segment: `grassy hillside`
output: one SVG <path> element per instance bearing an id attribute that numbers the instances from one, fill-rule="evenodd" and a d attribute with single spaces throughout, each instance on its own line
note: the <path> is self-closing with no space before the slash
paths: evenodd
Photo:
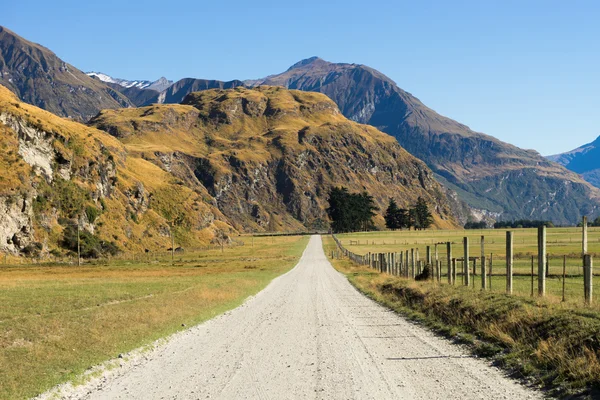
<path id="1" fill-rule="evenodd" d="M 179 246 L 192 247 L 210 242 L 217 234 L 226 238 L 232 230 L 226 219 L 210 201 L 210 195 L 200 187 L 193 189 L 183 185 L 181 181 L 150 162 L 138 157 L 127 155 L 127 150 L 120 141 L 104 132 L 57 116 L 19 101 L 9 90 L 0 85 L 0 131 L 2 138 L 0 149 L 0 218 L 0 250 L 34 256 L 47 254 L 51 250 L 56 255 L 72 254 L 74 250 L 73 235 L 76 224 L 82 228 L 84 251 L 97 255 L 106 255 L 119 250 L 141 251 L 165 249 L 171 245 L 169 223 L 175 223 L 173 231 Z"/>
<path id="2" fill-rule="evenodd" d="M 394 197 L 402 207 L 412 205 L 420 195 L 430 203 L 437 227 L 451 227 L 456 225 L 444 194 L 428 168 L 401 148 L 393 138 L 369 126 L 357 124 L 346 119 L 332 101 L 321 94 L 287 90 L 275 87 L 262 87 L 254 89 L 209 90 L 190 94 L 181 105 L 157 105 L 136 109 L 105 110 L 89 123 L 122 140 L 129 154 L 149 161 L 175 176 L 191 188 L 205 188 L 221 211 L 237 229 L 256 231 L 292 230 L 326 226 L 327 195 L 332 186 L 343 185 L 354 191 L 366 191 L 374 196 L 379 206 L 384 210 L 390 197 Z M 377 223 L 384 224 L 380 216 Z"/>

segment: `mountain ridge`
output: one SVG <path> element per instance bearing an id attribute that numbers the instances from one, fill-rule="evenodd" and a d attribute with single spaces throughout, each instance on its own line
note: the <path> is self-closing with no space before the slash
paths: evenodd
<path id="1" fill-rule="evenodd" d="M 577 222 L 583 214 L 591 215 L 598 212 L 600 192 L 575 174 L 554 163 L 547 160 L 534 150 L 524 150 L 485 134 L 473 131 L 467 126 L 437 113 L 411 94 L 398 87 L 395 82 L 379 71 L 361 64 L 329 63 L 317 57 L 301 61 L 285 72 L 249 82 L 255 85 L 275 85 L 293 89 L 324 93 L 335 101 L 344 115 L 354 121 L 369 124 L 397 138 L 398 142 L 412 154 L 426 162 L 450 189 L 456 190 L 471 207 L 502 219 L 536 218 L 552 220 L 559 224 L 572 224 Z M 523 203 L 522 198 L 534 199 Z"/>
<path id="2" fill-rule="evenodd" d="M 90 77 L 76 68 L 62 60 L 54 53 L 41 45 L 28 41 L 6 28 L 0 25 L 0 84 L 8 88 L 22 100 L 62 116 L 85 121 L 104 108 L 117 108 L 134 106 L 129 99 L 121 93 L 98 80 Z"/>
<path id="3" fill-rule="evenodd" d="M 574 172 L 579 174 L 587 181 L 593 185 L 600 188 L 600 136 L 593 141 L 570 151 L 564 153 L 548 156 L 548 159 L 557 163 Z"/>

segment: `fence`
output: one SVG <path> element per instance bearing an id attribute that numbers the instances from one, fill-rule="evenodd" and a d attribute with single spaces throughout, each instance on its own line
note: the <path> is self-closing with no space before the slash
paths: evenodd
<path id="1" fill-rule="evenodd" d="M 170 250 L 141 252 L 121 252 L 114 256 L 90 259 L 81 259 L 82 264 L 95 265 L 105 265 L 118 262 L 156 262 L 177 259 L 199 253 L 208 251 L 219 250 L 223 251 L 228 248 L 237 247 L 246 245 L 245 241 L 239 240 L 233 240 L 226 245 L 214 244 L 199 247 L 187 248 L 175 248 L 174 253 Z M 77 265 L 77 253 L 73 256 L 61 256 L 47 255 L 42 258 L 29 258 L 5 254 L 0 254 L 0 266 L 36 265 Z M 253 247 L 253 240 L 249 239 L 252 243 Z"/>
<path id="2" fill-rule="evenodd" d="M 588 253 L 587 240 L 587 225 L 584 218 L 581 240 L 581 253 L 565 255 L 551 254 L 548 250 L 547 227 L 538 228 L 536 244 L 537 248 L 536 254 L 514 253 L 515 241 L 521 242 L 522 238 L 516 238 L 513 231 L 507 231 L 504 241 L 506 251 L 494 253 L 487 253 L 485 235 L 475 241 L 466 236 L 460 241 L 433 242 L 412 247 L 407 239 L 399 245 L 399 251 L 389 252 L 369 251 L 363 254 L 358 254 L 351 251 L 334 235 L 334 239 L 338 249 L 336 254 L 347 257 L 354 262 L 374 269 L 379 272 L 416 280 L 432 280 L 442 283 L 467 286 L 484 290 L 502 291 L 511 294 L 535 296 L 543 297 L 549 295 L 557 297 L 563 301 L 583 299 L 586 305 L 591 305 L 593 298 L 593 254 Z M 347 240 L 348 247 L 361 244 L 358 240 Z M 499 243 L 497 236 L 493 247 L 497 252 Z M 557 241 L 550 244 L 560 245 Z"/>

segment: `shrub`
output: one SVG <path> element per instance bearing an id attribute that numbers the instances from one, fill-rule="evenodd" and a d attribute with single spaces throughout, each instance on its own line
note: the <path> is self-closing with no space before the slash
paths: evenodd
<path id="1" fill-rule="evenodd" d="M 108 242 L 101 239 L 97 236 L 86 231 L 80 231 L 79 236 L 81 255 L 84 258 L 95 258 L 104 257 L 110 255 L 115 255 L 119 253 L 119 249 L 114 242 Z M 60 245 L 64 248 L 76 254 L 78 249 L 77 232 L 77 227 L 73 226 L 68 226 L 65 230 Z"/>
<path id="2" fill-rule="evenodd" d="M 88 220 L 91 224 L 93 224 L 101 213 L 101 211 L 94 207 L 88 205 L 85 210 L 86 215 Z"/>

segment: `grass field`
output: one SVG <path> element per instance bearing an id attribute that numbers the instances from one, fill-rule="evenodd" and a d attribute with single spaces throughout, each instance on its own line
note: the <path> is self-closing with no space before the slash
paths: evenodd
<path id="1" fill-rule="evenodd" d="M 506 287 L 506 263 L 505 259 L 506 245 L 506 230 L 502 229 L 492 230 L 469 230 L 387 231 L 344 234 L 336 235 L 347 249 L 358 254 L 365 254 L 369 252 L 398 252 L 417 248 L 421 260 L 425 259 L 426 247 L 430 246 L 433 254 L 437 242 L 439 260 L 442 264 L 442 282 L 447 282 L 446 242 L 451 241 L 453 258 L 461 258 L 463 254 L 462 240 L 465 236 L 469 237 L 471 257 L 479 257 L 481 253 L 481 236 L 485 237 L 484 243 L 488 266 L 492 257 L 492 271 L 491 288 L 496 291 L 504 291 Z M 558 301 L 562 301 L 563 271 L 563 262 L 566 255 L 565 297 L 567 302 L 578 305 L 583 305 L 583 273 L 581 253 L 582 249 L 582 237 L 581 228 L 548 228 L 547 233 L 547 244 L 549 275 L 546 281 L 548 299 Z M 513 294 L 531 296 L 531 263 L 534 256 L 534 294 L 537 295 L 537 229 L 512 229 L 514 240 L 514 273 Z M 590 227 L 588 231 L 588 252 L 595 257 L 600 256 L 600 228 Z M 480 273 L 480 265 L 478 260 L 476 275 L 473 280 L 474 288 L 481 288 Z M 457 284 L 462 283 L 461 262 L 457 266 Z M 472 262 L 470 266 L 472 272 Z"/>
<path id="2" fill-rule="evenodd" d="M 240 304 L 249 296 L 261 290 L 275 277 L 287 271 L 295 265 L 306 245 L 308 237 L 287 236 L 244 238 L 246 245 L 230 248 L 209 250 L 199 253 L 176 254 L 174 266 L 169 257 L 156 261 L 112 261 L 111 265 L 71 266 L 60 265 L 0 266 L 0 399 L 7 399 L 31 397 L 59 383 L 74 379 L 89 367 L 139 347 L 191 325 L 197 324 Z"/>
<path id="3" fill-rule="evenodd" d="M 491 357 L 495 364 L 504 368 L 513 377 L 522 378 L 540 388 L 547 389 L 549 394 L 561 398 L 573 395 L 577 398 L 600 398 L 600 312 L 597 307 L 587 308 L 576 302 L 561 302 L 555 298 L 544 298 L 524 296 L 511 296 L 500 291 L 484 291 L 430 281 L 421 282 L 380 273 L 366 266 L 361 266 L 345 258 L 331 259 L 335 268 L 344 273 L 355 287 L 376 301 L 418 322 L 459 343 L 467 344 L 477 356 Z M 413 247 L 415 239 L 393 233 L 370 233 L 357 235 L 339 235 L 346 240 L 362 240 L 379 241 L 381 249 L 372 244 L 363 248 L 390 251 L 399 248 L 400 238 L 411 241 Z M 326 254 L 330 255 L 336 246 L 332 238 L 328 235 L 323 241 Z M 462 233 L 473 235 L 480 232 L 441 232 L 449 238 L 458 237 Z M 430 231 L 428 236 L 424 233 L 420 233 L 421 244 L 433 238 Z M 390 241 L 397 240 L 397 245 L 383 245 L 382 240 Z M 503 288 L 503 281 L 497 284 Z"/>

